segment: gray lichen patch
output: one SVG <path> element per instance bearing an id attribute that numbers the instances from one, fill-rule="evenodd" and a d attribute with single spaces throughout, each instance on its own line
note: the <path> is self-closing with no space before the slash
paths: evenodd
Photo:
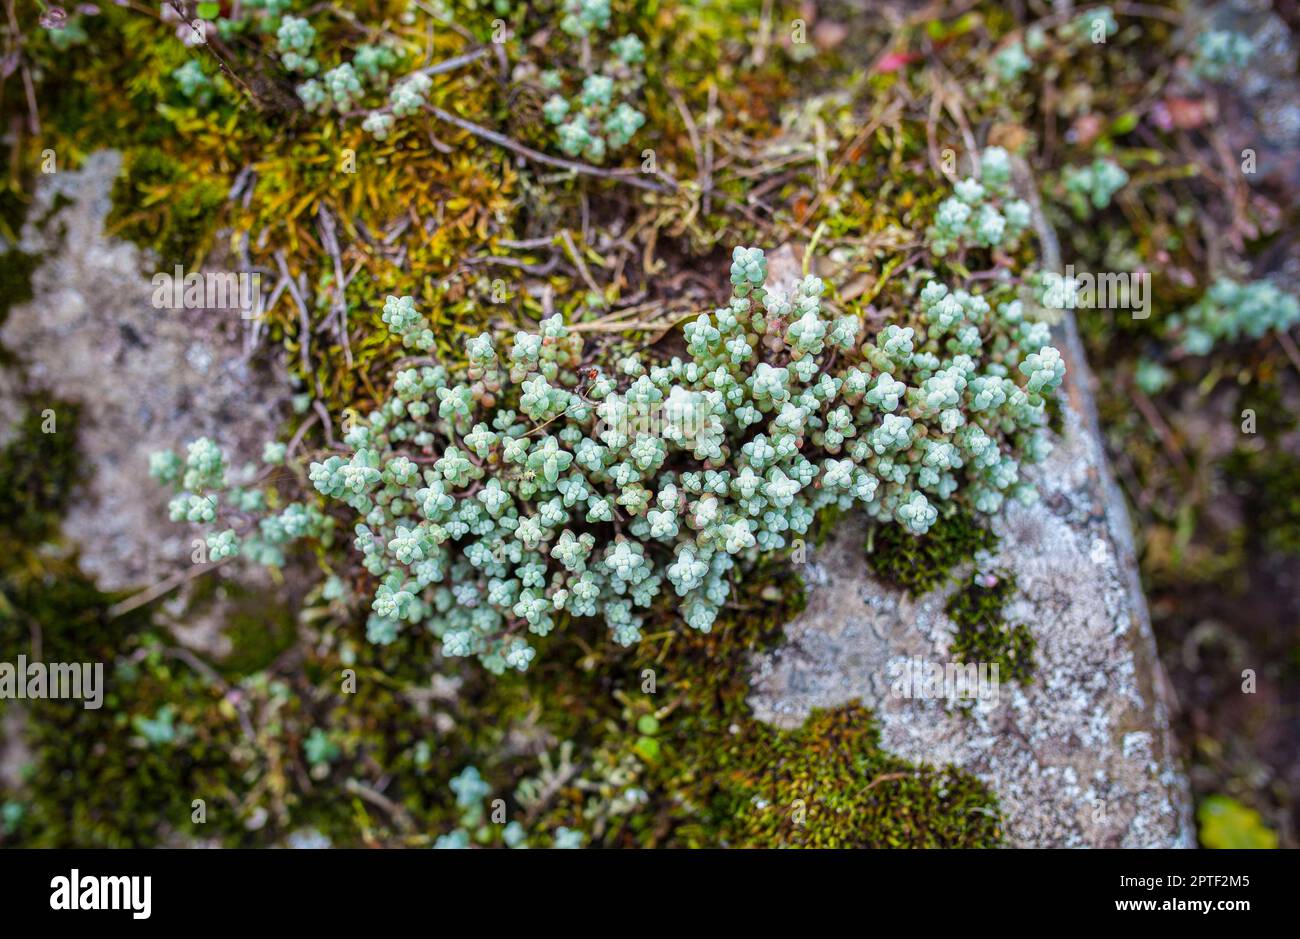
<path id="1" fill-rule="evenodd" d="M 1177 764 L 1145 602 L 1136 583 L 1127 516 L 1111 482 L 1091 412 L 1087 373 L 1069 320 L 1062 327 L 1068 371 L 1063 433 L 1050 457 L 1029 472 L 1042 497 L 1034 506 L 1011 505 L 993 522 L 1001 544 L 992 564 L 1013 574 L 1020 590 L 1005 612 L 1009 621 L 1029 623 L 1037 641 L 1035 680 L 1026 687 L 1002 680 L 995 696 L 972 707 L 933 697 L 905 697 L 898 681 L 908 663 L 947 663 L 955 626 L 943 612 L 951 587 L 914 599 L 872 577 L 862 553 L 861 526 L 846 522 L 808 566 L 808 609 L 786 626 L 787 644 L 754 660 L 751 704 L 758 718 L 786 727 L 798 726 L 811 710 L 859 700 L 880 720 L 882 746 L 908 760 L 955 765 L 973 772 L 996 790 L 1005 818 L 1008 843 L 1015 846 L 1190 847 L 1195 843 L 1186 780 Z"/>

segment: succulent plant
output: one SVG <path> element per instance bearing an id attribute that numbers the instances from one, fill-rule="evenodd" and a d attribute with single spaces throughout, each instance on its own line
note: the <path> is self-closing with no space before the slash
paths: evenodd
<path id="1" fill-rule="evenodd" d="M 587 363 L 583 339 L 555 315 L 504 348 L 488 333 L 468 341 L 464 368 L 427 365 L 398 372 L 390 399 L 344 437 L 349 450 L 310 464 L 310 480 L 322 497 L 355 513 L 354 544 L 364 566 L 377 580 L 367 635 L 381 644 L 418 625 L 440 638 L 445 656 L 476 656 L 491 670 L 526 669 L 536 654 L 527 636 L 545 636 L 569 617 L 601 617 L 619 644 L 638 641 L 644 613 L 662 596 L 673 595 L 688 627 L 708 632 L 730 592 L 730 579 L 762 554 L 789 548 L 807 532 L 819 510 L 859 508 L 875 519 L 923 535 L 942 512 L 957 506 L 996 512 L 1008 495 L 1031 500 L 1033 489 L 1020 478 L 1020 461 L 1045 457 L 1045 398 L 1060 385 L 1065 368 L 1043 325 L 1028 318 L 1018 300 L 999 303 L 931 280 L 920 293 L 911 325 L 891 324 L 869 337 L 860 317 L 823 315 L 824 282 L 812 275 L 787 284 L 769 283 L 766 258 L 760 249 L 737 247 L 730 266 L 731 301 L 685 326 L 686 359 L 623 358 L 612 372 Z M 218 523 L 227 473 L 220 451 L 201 438 L 183 460 L 163 453 L 150 461 L 154 476 L 179 488 L 172 515 L 192 522 Z M 334 518 L 302 503 L 292 503 L 238 536 L 233 525 L 209 541 L 211 552 L 281 564 L 283 544 L 298 538 L 329 538 Z M 389 297 L 382 318 L 394 335 L 416 349 L 430 347 L 430 328 L 410 297 Z M 995 157 L 986 164 L 991 187 L 1005 184 Z"/>

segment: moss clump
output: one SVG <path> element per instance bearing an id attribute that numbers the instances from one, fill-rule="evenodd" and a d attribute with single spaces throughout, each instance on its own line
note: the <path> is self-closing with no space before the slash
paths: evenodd
<path id="1" fill-rule="evenodd" d="M 763 847 L 981 847 L 996 845 L 1001 836 L 991 794 L 974 778 L 957 770 L 910 764 L 884 753 L 879 746 L 879 732 L 869 712 L 855 704 L 829 711 L 813 711 L 802 727 L 788 732 L 753 722 L 725 744 L 715 757 L 717 770 L 706 813 L 718 830 L 718 844 Z"/>
<path id="2" fill-rule="evenodd" d="M 3 324 L 12 307 L 29 301 L 33 298 L 32 276 L 38 264 L 38 259 L 34 256 L 21 252 L 15 248 L 0 254 L 0 324 Z"/>
<path id="3" fill-rule="evenodd" d="M 1278 834 L 1268 828 L 1258 812 L 1227 796 L 1214 794 L 1199 805 L 1197 811 L 1200 839 L 1205 847 L 1213 849 L 1276 849 L 1278 845 Z"/>
<path id="4" fill-rule="evenodd" d="M 1036 642 L 1026 625 L 1006 623 L 1003 610 L 1016 591 L 1015 577 L 1006 572 L 999 572 L 993 579 L 992 587 L 975 581 L 953 594 L 944 610 L 957 625 L 957 632 L 949 651 L 955 662 L 997 664 L 1000 675 L 1024 685 L 1032 682 L 1033 658 Z"/>
<path id="5" fill-rule="evenodd" d="M 80 701 L 44 701 L 32 703 L 27 724 L 28 741 L 41 758 L 31 779 L 33 846 L 134 847 L 156 845 L 162 832 L 177 831 L 212 837 L 240 829 L 229 811 L 218 811 L 218 804 L 234 801 L 236 774 L 231 771 L 231 751 L 240 745 L 239 725 L 232 718 L 222 718 L 215 692 L 185 670 L 153 653 L 140 667 L 123 662 L 105 667 L 105 681 L 109 691 L 100 710 L 85 710 Z M 150 742 L 141 735 L 136 717 L 153 718 L 168 707 L 175 736 L 167 741 Z M 190 826 L 193 799 L 203 799 L 207 806 L 208 824 Z"/>
<path id="6" fill-rule="evenodd" d="M 183 164 L 159 150 L 142 149 L 130 152 L 112 193 L 113 211 L 108 223 L 113 233 L 138 243 L 154 247 L 164 268 L 175 265 L 198 265 L 210 245 L 218 214 L 226 200 L 227 185 L 224 180 L 194 176 Z"/>
<path id="7" fill-rule="evenodd" d="M 879 577 L 906 590 L 914 596 L 925 594 L 946 582 L 954 568 L 973 559 L 979 551 L 992 551 L 997 546 L 997 537 L 967 513 L 958 512 L 938 520 L 924 536 L 916 538 L 899 525 L 874 526 L 869 532 L 866 548 L 868 564 Z"/>
<path id="8" fill-rule="evenodd" d="M 14 436 L 0 453 L 0 541 L 33 544 L 49 538 L 57 528 L 58 519 L 74 492 L 81 473 L 76 457 L 76 424 L 79 413 L 77 406 L 32 395 L 24 400 L 25 410 Z"/>
<path id="9" fill-rule="evenodd" d="M 183 829 L 189 821 L 192 799 L 204 798 L 211 807 L 235 790 L 236 779 L 222 776 L 239 741 L 239 725 L 218 706 L 217 694 L 185 667 L 164 658 L 156 641 L 144 644 L 140 637 L 149 620 L 142 609 L 115 619 L 108 612 L 114 596 L 104 594 L 68 560 L 7 553 L 0 572 L 0 647 L 48 661 L 104 662 L 104 695 L 100 709 L 86 709 L 80 700 L 34 700 L 25 702 L 24 738 L 37 758 L 24 769 L 25 784 L 9 798 L 23 807 L 23 827 L 10 835 L 33 847 L 68 846 L 119 847 L 157 845 L 161 832 Z M 173 707 L 178 735 L 172 743 L 151 744 L 141 738 L 135 716 L 153 717 L 166 706 Z M 208 830 L 214 835 L 224 826 L 215 818 Z M 225 827 L 233 821 L 227 811 Z"/>
<path id="10" fill-rule="evenodd" d="M 221 660 L 220 669 L 223 674 L 234 676 L 250 674 L 270 666 L 280 654 L 292 647 L 297 638 L 292 617 L 288 610 L 279 605 L 268 608 L 251 596 L 226 620 L 223 632 L 232 641 L 232 651 Z"/>

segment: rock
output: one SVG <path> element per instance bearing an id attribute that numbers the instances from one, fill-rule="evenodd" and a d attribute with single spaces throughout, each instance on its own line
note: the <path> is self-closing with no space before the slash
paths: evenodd
<path id="1" fill-rule="evenodd" d="M 1166 689 L 1140 587 L 1126 510 L 1108 471 L 1087 388 L 1088 377 L 1072 319 L 1058 326 L 1067 372 L 1063 433 L 1050 457 L 1030 472 L 1042 498 L 1032 507 L 1010 504 L 992 523 L 1001 541 L 994 563 L 1015 573 L 1019 595 L 1005 610 L 1009 621 L 1029 624 L 1037 640 L 1034 681 L 1026 687 L 1003 681 L 996 698 L 968 711 L 939 700 L 901 697 L 890 689 L 904 662 L 915 657 L 944 664 L 955 628 L 943 611 L 954 586 L 914 599 L 872 577 L 864 558 L 864 524 L 842 523 L 808 566 L 809 600 L 806 610 L 786 626 L 786 644 L 754 660 L 750 703 L 759 719 L 787 727 L 799 725 L 811 710 L 860 700 L 880 721 L 882 746 L 907 760 L 960 766 L 984 780 L 999 796 L 1010 846 L 1191 847 L 1195 844 L 1187 782 L 1178 764 L 1170 730 Z"/>

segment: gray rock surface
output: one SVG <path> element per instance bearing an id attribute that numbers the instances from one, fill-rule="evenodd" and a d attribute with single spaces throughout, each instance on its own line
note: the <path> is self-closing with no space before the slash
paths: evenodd
<path id="1" fill-rule="evenodd" d="M 1188 790 L 1169 729 L 1167 699 L 1144 600 L 1138 584 L 1127 514 L 1108 472 L 1087 389 L 1088 376 L 1071 319 L 1057 327 L 1068 368 L 1064 432 L 1050 458 L 1031 472 L 1042 498 L 1031 508 L 1012 503 L 993 523 L 1001 544 L 992 564 L 1012 570 L 1018 582 L 1018 598 L 1007 607 L 1008 620 L 1029 624 L 1037 640 L 1035 680 L 1027 687 L 1001 682 L 997 695 L 970 710 L 936 698 L 903 697 L 892 687 L 908 661 L 947 662 L 954 626 L 943 611 L 953 586 L 914 600 L 875 579 L 864 561 L 864 524 L 844 523 L 808 564 L 809 604 L 786 628 L 787 644 L 754 660 L 751 704 L 759 718 L 783 726 L 798 726 L 813 707 L 833 707 L 857 699 L 874 712 L 881 725 L 882 746 L 909 760 L 955 765 L 973 772 L 997 793 L 1006 819 L 1008 843 L 1015 846 L 1188 847 L 1195 845 Z"/>

